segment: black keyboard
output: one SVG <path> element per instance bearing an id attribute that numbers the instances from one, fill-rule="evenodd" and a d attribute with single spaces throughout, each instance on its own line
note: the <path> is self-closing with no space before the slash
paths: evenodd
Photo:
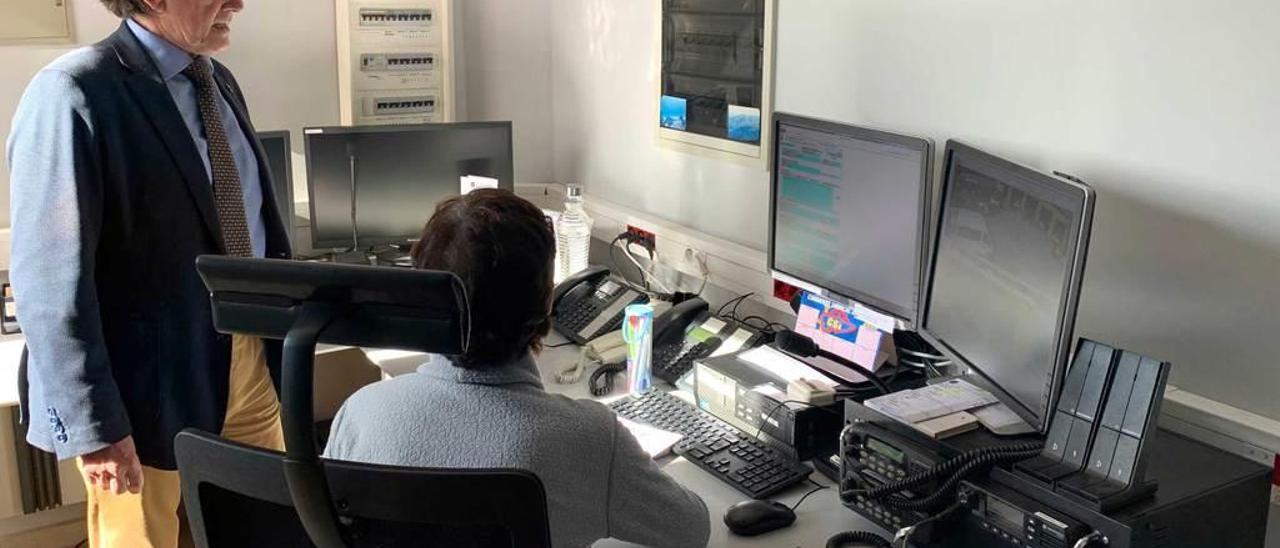
<path id="1" fill-rule="evenodd" d="M 652 390 L 640 395 L 622 399 L 610 404 L 611 409 L 619 416 L 684 435 L 675 447 L 675 452 L 752 498 L 765 498 L 808 477 L 811 469 L 718 419 L 675 397 L 659 391 Z"/>
<path id="2" fill-rule="evenodd" d="M 693 369 L 694 361 L 712 354 L 713 346 L 701 342 L 693 345 L 686 350 L 680 345 L 669 346 L 655 351 L 653 373 L 655 377 L 674 385 L 678 379 Z"/>

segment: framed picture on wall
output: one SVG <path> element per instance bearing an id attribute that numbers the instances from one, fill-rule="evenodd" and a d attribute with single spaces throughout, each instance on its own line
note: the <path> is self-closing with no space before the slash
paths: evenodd
<path id="1" fill-rule="evenodd" d="M 0 43 L 53 42 L 65 42 L 71 40 L 71 33 L 68 10 L 69 0 L 0 0 Z"/>
<path id="2" fill-rule="evenodd" d="M 772 71 L 775 0 L 659 0 L 661 22 L 659 44 L 659 91 L 655 100 L 657 132 L 660 144 L 684 151 L 765 166 L 769 121 L 772 110 Z"/>

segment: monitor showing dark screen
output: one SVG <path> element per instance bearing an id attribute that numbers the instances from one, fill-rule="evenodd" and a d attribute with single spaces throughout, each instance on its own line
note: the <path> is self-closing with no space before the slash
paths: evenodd
<path id="1" fill-rule="evenodd" d="M 477 122 L 417 125 L 309 128 L 305 130 L 313 248 L 353 247 L 352 196 L 356 195 L 354 211 L 360 246 L 405 243 L 417 237 L 439 201 L 461 193 L 461 177 L 469 175 L 497 179 L 499 188 L 514 190 L 511 122 Z"/>
<path id="2" fill-rule="evenodd" d="M 927 292 L 921 315 L 921 334 L 958 363 L 977 373 L 978 382 L 1005 395 L 1001 398 L 1034 427 L 1045 430 L 1049 410 L 1053 408 L 1067 366 L 1080 285 L 1090 229 L 1094 193 L 1085 185 L 1032 170 L 953 141 L 947 144 L 940 213 Z"/>
<path id="3" fill-rule="evenodd" d="M 914 324 L 921 273 L 922 239 L 929 198 L 931 145 L 927 140 L 852 126 L 775 113 L 769 249 L 770 268 L 777 278 L 817 293 L 852 299 Z"/>
<path id="4" fill-rule="evenodd" d="M 286 131 L 268 131 L 256 133 L 262 144 L 269 170 L 272 176 L 273 194 L 283 223 L 290 242 L 293 242 L 294 216 L 294 197 L 292 183 L 291 149 L 290 132 Z"/>

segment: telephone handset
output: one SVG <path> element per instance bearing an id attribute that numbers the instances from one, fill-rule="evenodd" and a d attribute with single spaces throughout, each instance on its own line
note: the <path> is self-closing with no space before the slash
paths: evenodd
<path id="1" fill-rule="evenodd" d="M 555 330 L 579 346 L 604 334 L 620 329 L 625 307 L 631 304 L 642 304 L 650 301 L 646 295 L 611 277 L 608 269 L 600 266 L 592 266 L 567 278 L 554 288 L 552 298 L 552 324 Z"/>
<path id="2" fill-rule="evenodd" d="M 655 322 L 654 356 L 653 371 L 654 376 L 673 385 L 691 370 L 696 360 L 754 346 L 760 342 L 762 335 L 758 330 L 742 325 L 733 325 L 715 317 L 709 312 L 707 303 L 698 297 L 676 305 Z"/>
<path id="3" fill-rule="evenodd" d="M 628 347 L 620 329 L 603 335 L 587 342 L 583 347 L 582 357 L 577 364 L 558 373 L 556 379 L 560 382 L 576 382 L 585 370 L 587 361 L 602 365 L 591 376 L 591 393 L 596 396 L 603 396 L 612 391 L 612 375 L 624 371 Z M 695 297 L 681 303 L 673 305 L 658 313 L 654 320 L 653 331 L 654 367 L 659 364 L 656 352 L 681 340 L 692 322 L 706 314 L 708 304 L 700 298 Z M 659 303 L 659 310 L 664 303 Z"/>

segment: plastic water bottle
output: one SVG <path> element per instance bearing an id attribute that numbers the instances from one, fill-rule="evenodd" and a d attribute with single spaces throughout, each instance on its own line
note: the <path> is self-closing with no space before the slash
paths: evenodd
<path id="1" fill-rule="evenodd" d="M 564 210 L 557 219 L 555 226 L 557 242 L 557 251 L 555 280 L 558 281 L 587 268 L 592 225 L 592 219 L 585 213 L 581 188 L 576 186 L 568 186 Z"/>

